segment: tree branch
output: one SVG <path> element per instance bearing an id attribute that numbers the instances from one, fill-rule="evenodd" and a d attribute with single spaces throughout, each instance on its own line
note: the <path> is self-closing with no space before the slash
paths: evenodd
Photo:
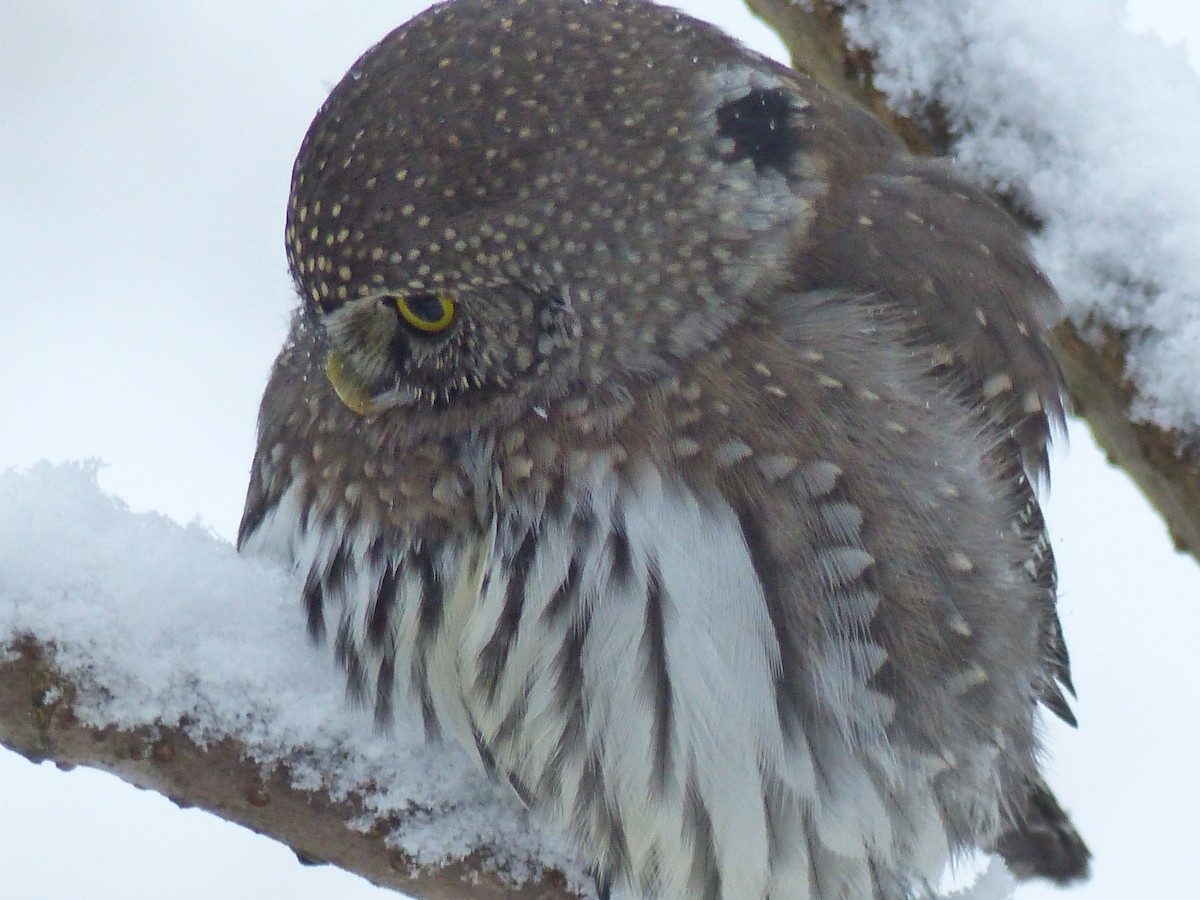
<path id="1" fill-rule="evenodd" d="M 1113 463 L 1124 469 L 1163 518 L 1178 549 L 1200 560 L 1200 436 L 1135 420 L 1131 412 L 1139 397 L 1138 388 L 1127 375 L 1126 352 L 1130 335 L 1111 328 L 1094 329 L 1094 323 L 1065 321 L 1057 327 L 1051 343 L 1065 375 L 1074 413 L 1088 422 L 1094 437 Z M 842 27 L 841 4 L 818 0 L 802 5 L 792 0 L 746 0 L 747 6 L 781 36 L 794 60 L 801 60 L 805 69 L 830 89 L 869 108 L 917 154 L 945 150 L 948 141 L 940 111 L 934 104 L 923 110 L 920 121 L 898 115 L 888 107 L 885 96 L 873 87 L 873 65 L 870 53 L 850 45 Z M 1034 231 L 1039 226 L 1019 210 L 1011 210 Z M 1084 338 L 1084 332 L 1098 334 L 1094 341 Z"/>
<path id="2" fill-rule="evenodd" d="M 34 762 L 49 760 L 66 770 L 80 764 L 106 771 L 140 788 L 157 791 L 183 807 L 198 807 L 284 843 L 305 863 L 329 863 L 358 874 L 373 883 L 432 900 L 559 900 L 580 897 L 568 888 L 564 873 L 544 868 L 541 879 L 517 887 L 489 868 L 487 855 L 481 852 L 439 867 L 418 867 L 402 852 L 390 848 L 384 838 L 403 823 L 398 815 L 381 820 L 367 809 L 360 794 L 335 802 L 324 789 L 307 790 L 295 787 L 287 764 L 261 764 L 234 737 L 200 746 L 180 727 L 149 725 L 129 730 L 89 727 L 74 715 L 75 685 L 55 668 L 49 652 L 32 638 L 22 638 L 0 662 L 0 743 Z M 372 828 L 362 832 L 346 823 L 372 820 Z"/>

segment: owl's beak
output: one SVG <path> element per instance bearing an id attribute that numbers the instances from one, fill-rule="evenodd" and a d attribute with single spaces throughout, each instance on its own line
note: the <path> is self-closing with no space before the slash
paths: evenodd
<path id="1" fill-rule="evenodd" d="M 359 415 L 366 415 L 371 411 L 372 398 L 366 382 L 352 367 L 345 354 L 333 350 L 328 353 L 326 364 L 326 374 L 338 397 L 350 410 Z"/>

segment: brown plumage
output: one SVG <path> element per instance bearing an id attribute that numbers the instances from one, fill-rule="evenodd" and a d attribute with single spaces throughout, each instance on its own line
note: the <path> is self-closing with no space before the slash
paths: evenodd
<path id="1" fill-rule="evenodd" d="M 357 62 L 317 116 L 296 160 L 288 219 L 288 257 L 303 303 L 267 388 L 240 542 L 282 553 L 302 570 L 311 632 L 329 635 L 354 689 L 384 717 L 415 710 L 430 734 L 454 738 L 573 835 L 603 884 L 620 882 L 649 897 L 901 899 L 918 895 L 957 851 L 996 848 L 1018 874 L 1069 880 L 1086 874 L 1088 852 L 1040 776 L 1035 726 L 1039 701 L 1068 719 L 1069 667 L 1055 609 L 1054 566 L 1033 486 L 1046 471 L 1050 427 L 1062 423 L 1062 380 L 1043 338 L 1059 307 L 1014 222 L 943 163 L 912 159 L 868 114 L 684 15 L 635 0 L 453 0 L 396 30 Z"/>

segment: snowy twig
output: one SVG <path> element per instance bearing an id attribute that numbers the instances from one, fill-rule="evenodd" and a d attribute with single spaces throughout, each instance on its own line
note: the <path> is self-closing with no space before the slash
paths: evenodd
<path id="1" fill-rule="evenodd" d="M 63 769 L 83 765 L 109 772 L 131 784 L 163 794 L 181 806 L 202 808 L 285 843 L 306 863 L 329 863 L 356 873 L 374 883 L 421 897 L 456 900 L 576 897 L 560 873 L 547 871 L 542 879 L 517 886 L 487 870 L 479 854 L 438 866 L 416 867 L 401 850 L 390 849 L 385 839 L 399 821 L 377 821 L 365 832 L 347 824 L 369 818 L 362 797 L 354 794 L 335 801 L 324 788 L 298 789 L 286 763 L 263 764 L 250 757 L 247 748 L 232 736 L 201 744 L 188 735 L 186 727 L 143 726 L 130 729 L 88 726 L 73 714 L 74 686 L 50 663 L 50 655 L 32 638 L 17 640 L 0 664 L 0 743 L 33 761 L 51 760 Z"/>
<path id="2" fill-rule="evenodd" d="M 1155 373 L 1153 353 L 1167 343 L 1145 339 L 1154 327 L 1145 294 L 1150 289 L 1134 275 L 1113 275 L 1125 270 L 1136 273 L 1142 248 L 1130 241 L 1127 264 L 1098 255 L 1057 262 L 1080 279 L 1076 295 L 1111 293 L 1108 310 L 1071 303 L 1071 316 L 1054 333 L 1054 350 L 1065 374 L 1075 414 L 1085 419 L 1112 461 L 1126 470 L 1164 519 L 1178 548 L 1200 559 L 1200 430 L 1186 409 L 1182 415 L 1153 415 L 1154 410 L 1167 406 L 1160 389 L 1136 377 L 1143 371 Z M 917 92 L 887 96 L 875 87 L 875 59 L 847 36 L 843 19 L 846 7 L 853 6 L 862 21 L 871 21 L 883 4 L 782 0 L 746 0 L 748 6 L 780 34 L 793 56 L 823 84 L 871 109 L 917 153 L 951 149 L 944 96 Z M 1001 201 L 1024 200 L 1011 208 L 1035 232 L 1050 224 L 1066 230 L 1079 226 L 1071 222 L 1044 222 L 1034 207 L 1038 205 L 1012 172 L 989 172 L 976 146 L 972 170 L 984 180 L 1007 187 Z M 946 84 L 968 80 L 971 73 L 951 71 L 955 65 L 969 66 L 966 55 L 951 53 L 943 60 L 929 61 L 929 67 L 943 66 Z M 906 46 L 891 48 L 899 56 L 920 57 L 937 49 L 917 47 L 916 27 L 905 33 Z M 995 83 L 1014 85 L 992 73 L 979 73 L 1000 104 L 1005 99 Z M 924 12 L 938 20 L 938 34 L 953 34 L 953 28 L 940 11 L 927 7 Z M 1112 309 L 1145 312 L 1144 318 L 1126 324 Z M 1087 274 L 1088 267 L 1103 263 L 1112 270 Z M 1177 407 L 1197 403 L 1194 398 L 1169 401 Z M 1091 185 L 1081 182 L 1075 190 L 1084 195 Z M 1162 293 L 1171 285 L 1157 285 L 1149 294 Z M 1135 346 L 1140 367 L 1130 364 Z M 1085 172 L 1095 168 L 1094 164 L 1077 166 Z M 1159 368 L 1176 366 L 1165 358 Z M 1060 291 L 1077 288 L 1059 282 Z M 1071 160 L 1062 160 L 1064 168 L 1072 168 Z M 893 111 L 902 105 L 906 116 Z M 1004 109 L 996 115 L 1015 115 Z M 975 137 L 975 145 L 988 138 Z"/>
<path id="3" fill-rule="evenodd" d="M 159 791 L 182 805 L 200 807 L 282 841 L 306 861 L 330 862 L 380 884 L 426 898 L 568 898 L 588 882 L 566 840 L 526 811 L 507 788 L 490 781 L 456 747 L 426 743 L 420 730 L 400 720 L 387 734 L 375 732 L 368 713 L 346 706 L 342 674 L 306 642 L 291 575 L 272 565 L 238 556 L 233 548 L 199 526 L 183 527 L 157 514 L 135 514 L 97 487 L 95 465 L 40 466 L 27 473 L 0 473 L 0 743 L 33 760 L 102 769 L 140 787 Z"/>

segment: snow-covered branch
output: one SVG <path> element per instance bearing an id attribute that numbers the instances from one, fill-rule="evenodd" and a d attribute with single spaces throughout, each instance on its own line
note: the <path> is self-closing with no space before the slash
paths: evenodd
<path id="1" fill-rule="evenodd" d="M 0 743 L 34 761 L 51 760 L 64 769 L 81 765 L 106 771 L 140 788 L 157 791 L 183 807 L 201 807 L 288 845 L 305 863 L 328 863 L 358 874 L 376 884 L 393 887 L 418 896 L 454 900 L 470 898 L 565 898 L 574 896 L 559 873 L 547 871 L 540 877 L 520 886 L 487 869 L 481 854 L 432 866 L 417 867 L 401 848 L 390 847 L 387 835 L 403 825 L 404 813 L 381 818 L 368 811 L 362 795 L 353 792 L 335 801 L 324 787 L 299 788 L 287 762 L 263 763 L 251 757 L 246 747 L 231 737 L 198 744 L 185 724 L 169 727 L 157 723 L 128 729 L 88 726 L 73 714 L 75 687 L 52 664 L 54 653 L 27 637 L 10 645 L 0 668 Z"/>
<path id="2" fill-rule="evenodd" d="M 1003 3 L 980 0 L 812 0 L 747 0 L 748 6 L 781 34 L 793 55 L 828 86 L 870 107 L 917 152 L 950 152 L 969 173 L 992 188 L 1030 228 L 1038 258 L 1065 299 L 1069 317 L 1055 332 L 1055 352 L 1065 372 L 1074 407 L 1114 462 L 1126 470 L 1163 517 L 1178 547 L 1200 558 L 1200 270 L 1195 250 L 1200 244 L 1200 184 L 1193 175 L 1200 146 L 1200 82 L 1179 51 L 1124 29 L 1122 4 L 1113 2 Z"/>
<path id="3" fill-rule="evenodd" d="M 289 574 L 237 556 L 232 547 L 198 527 L 184 528 L 156 514 L 133 514 L 97 487 L 95 466 L 39 466 L 27 474 L 0 473 L 0 742 L 31 759 L 99 768 L 189 806 L 200 806 L 284 842 L 306 860 L 331 862 L 381 884 L 429 898 L 568 898 L 586 881 L 566 842 L 532 818 L 506 789 L 486 780 L 456 748 L 429 744 L 402 723 L 393 734 L 376 734 L 367 713 L 346 707 L 341 677 L 324 654 L 304 645 L 304 629 Z"/>

